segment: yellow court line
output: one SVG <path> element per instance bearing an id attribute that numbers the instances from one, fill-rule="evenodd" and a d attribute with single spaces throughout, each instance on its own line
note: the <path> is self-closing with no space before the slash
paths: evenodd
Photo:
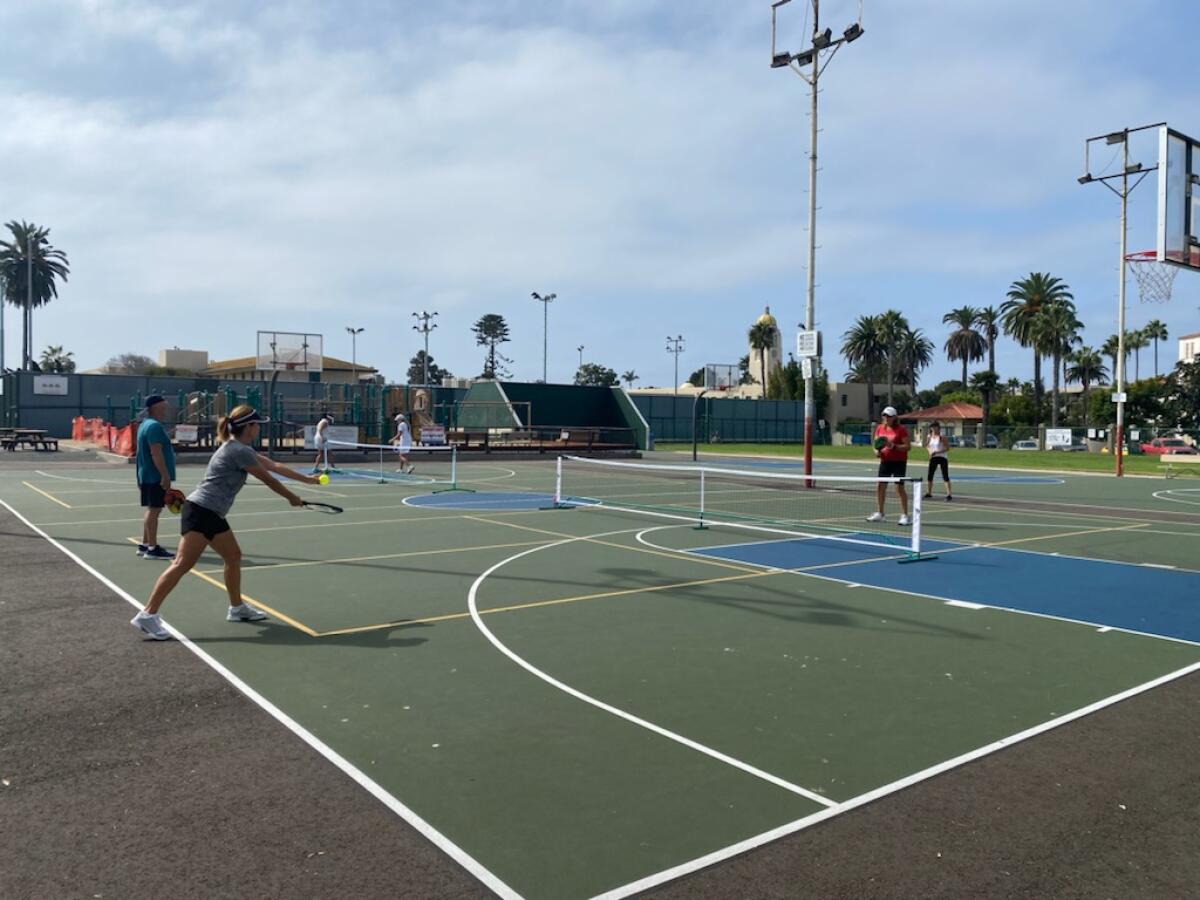
<path id="1" fill-rule="evenodd" d="M 636 552 L 676 559 L 693 559 L 691 556 L 680 556 L 675 553 L 669 553 L 649 548 L 622 544 L 583 536 L 579 536 L 521 525 L 505 521 L 474 516 L 464 516 L 466 518 L 481 522 L 503 525 L 514 528 L 553 536 L 560 539 L 571 538 L 583 543 L 590 543 L 628 551 Z M 742 572 L 757 572 L 757 569 L 746 566 L 699 557 L 695 557 L 694 560 L 703 564 L 731 569 Z"/>
<path id="2" fill-rule="evenodd" d="M 22 481 L 22 484 L 52 501 L 67 509 L 72 509 L 73 507 L 69 504 L 59 499 L 51 494 L 27 481 Z"/>
<path id="3" fill-rule="evenodd" d="M 642 593 L 650 593 L 702 585 L 763 577 L 781 574 L 789 570 L 772 570 L 768 571 L 747 571 L 734 575 L 653 586 L 648 586 L 537 601 L 502 607 L 484 609 L 479 611 L 481 615 L 517 611 L 588 600 Z M 388 623 L 321 632 L 319 637 L 357 633 L 388 628 L 470 618 L 469 611 L 415 619 L 409 619 Z"/>
<path id="4" fill-rule="evenodd" d="M 652 593 L 675 589 L 789 574 L 802 574 L 823 569 L 870 562 L 900 559 L 899 557 L 874 557 L 794 568 L 742 569 L 741 574 L 667 584 L 593 593 L 479 610 L 480 615 L 518 611 L 576 602 L 642 593 Z M 414 619 L 399 620 L 394 622 L 321 632 L 318 637 L 353 634 L 398 627 L 465 619 L 470 617 L 469 611 Z M 702 563 L 703 559 L 689 555 L 684 551 L 678 551 L 679 555 L 663 554 Z"/>
<path id="5" fill-rule="evenodd" d="M 548 543 L 548 540 L 459 547 L 345 558 L 337 558 L 311 561 L 243 566 L 242 571 L 260 571 L 264 570 L 314 566 L 393 559 L 430 555 L 448 554 L 487 550 L 533 546 Z M 203 570 L 208 574 L 217 574 L 220 570 Z"/>
<path id="6" fill-rule="evenodd" d="M 319 633 L 295 619 L 243 593 L 240 595 L 242 599 L 263 610 L 282 621 L 301 631 L 311 637 L 318 637 Z M 219 588 L 223 591 L 228 591 L 224 583 L 204 573 L 194 569 L 189 573 Z"/>
<path id="7" fill-rule="evenodd" d="M 1147 528 L 1152 523 L 1143 523 L 1131 525 L 1100 528 L 1093 528 L 1084 530 L 1046 535 L 1042 535 L 992 542 L 986 542 L 977 545 L 983 547 L 999 547 L 1014 544 L 1092 534 Z M 961 549 L 970 549 L 974 544 L 960 548 L 950 548 L 944 551 L 937 552 L 954 552 Z"/>
<path id="8" fill-rule="evenodd" d="M 271 615 L 311 637 L 318 637 L 318 632 L 295 619 L 261 602 L 242 593 L 242 599 L 267 612 Z M 224 583 L 213 578 L 208 575 L 193 568 L 190 573 L 227 593 L 227 589 Z M 133 543 L 137 543 L 137 538 L 126 538 Z"/>

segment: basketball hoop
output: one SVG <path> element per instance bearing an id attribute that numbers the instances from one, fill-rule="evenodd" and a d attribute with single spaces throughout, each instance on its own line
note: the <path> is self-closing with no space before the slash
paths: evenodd
<path id="1" fill-rule="evenodd" d="M 1174 280 L 1179 270 L 1173 265 L 1158 261 L 1156 251 L 1142 251 L 1129 254 L 1125 258 L 1137 282 L 1140 301 L 1144 303 L 1164 303 L 1170 300 Z"/>

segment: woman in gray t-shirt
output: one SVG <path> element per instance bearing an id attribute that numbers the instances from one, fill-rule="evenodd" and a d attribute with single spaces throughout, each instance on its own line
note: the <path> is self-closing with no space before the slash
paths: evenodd
<path id="1" fill-rule="evenodd" d="M 258 437 L 260 424 L 268 421 L 249 405 L 240 405 L 220 421 L 218 428 L 221 444 L 210 460 L 200 484 L 187 498 L 181 513 L 181 540 L 174 560 L 158 579 L 145 608 L 130 623 L 154 639 L 163 640 L 172 636 L 162 626 L 158 610 L 170 592 L 199 559 L 206 547 L 211 546 L 224 560 L 224 580 L 230 603 L 227 617 L 228 621 L 256 621 L 268 618 L 265 614 L 243 602 L 240 589 L 241 550 L 225 517 L 249 475 L 253 475 L 294 506 L 302 506 L 302 500 L 278 480 L 273 473 L 301 482 L 316 485 L 319 479 L 292 470 L 255 451 L 252 446 Z"/>

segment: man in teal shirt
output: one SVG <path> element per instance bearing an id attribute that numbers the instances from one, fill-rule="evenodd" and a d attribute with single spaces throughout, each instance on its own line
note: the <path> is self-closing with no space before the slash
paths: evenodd
<path id="1" fill-rule="evenodd" d="M 176 475 L 174 450 L 163 421 L 167 414 L 168 405 L 161 395 L 153 394 L 145 399 L 146 417 L 138 429 L 136 444 L 136 460 L 137 478 L 144 512 L 142 541 L 138 546 L 138 557 L 154 560 L 171 560 L 175 555 L 157 543 L 158 520 L 165 504 L 165 497 Z"/>

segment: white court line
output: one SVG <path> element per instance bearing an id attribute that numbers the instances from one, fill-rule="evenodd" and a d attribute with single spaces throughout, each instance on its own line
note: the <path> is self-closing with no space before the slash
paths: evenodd
<path id="1" fill-rule="evenodd" d="M 496 563 L 479 575 L 472 584 L 468 594 L 468 607 L 473 621 L 482 634 L 502 653 L 518 665 L 539 679 L 571 696 L 608 713 L 740 770 L 769 783 L 827 807 L 835 805 L 833 801 L 763 770 L 604 702 L 568 685 L 536 667 L 512 651 L 495 636 L 483 621 L 477 606 L 477 594 L 480 587 L 491 574 L 506 565 L 531 554 L 571 543 L 628 533 L 640 529 L 632 528 L 574 537 L 535 547 L 508 557 Z"/>
<path id="2" fill-rule="evenodd" d="M 866 587 L 910 597 L 916 597 L 938 601 L 945 605 L 957 606 L 965 602 L 955 598 L 875 584 L 865 585 L 832 575 L 820 573 L 811 568 L 783 568 L 743 559 L 738 563 L 770 571 L 783 571 L 833 582 L 848 587 Z M 1120 633 L 1183 644 L 1189 646 L 1200 646 L 1200 642 L 1171 636 L 1146 632 L 1079 619 L 1075 619 L 1046 613 L 988 604 L 976 604 L 981 609 L 990 609 L 1003 613 L 1010 613 L 1094 628 L 1103 628 Z M 648 547 L 679 555 L 681 559 L 701 555 L 704 548 L 693 550 L 681 550 L 644 541 Z M 829 564 L 825 569 L 866 565 L 896 560 L 896 557 L 880 557 L 879 559 L 834 563 Z M 1008 547 L 989 547 L 985 545 L 978 549 L 1013 551 Z M 977 549 L 965 546 L 938 552 L 950 553 L 958 550 Z M 1119 565 L 1137 566 L 1133 564 L 1104 560 L 1087 560 L 1101 562 L 1113 562 Z M 1063 559 L 1089 559 L 1078 557 L 1062 556 Z M 1174 570 L 1186 574 L 1197 574 L 1187 570 Z M 1033 553 L 1037 551 L 1014 550 L 1014 552 Z"/>
<path id="3" fill-rule="evenodd" d="M 598 895 L 591 900 L 620 900 L 734 857 L 773 841 L 912 786 L 918 783 L 1081 718 L 1164 684 L 1200 670 L 1200 661 L 1079 709 L 915 773 L 808 816 L 798 819 L 729 846 Z"/>
<path id="4" fill-rule="evenodd" d="M 178 641 L 253 702 L 278 721 L 424 836 L 500 897 L 520 900 L 520 895 L 425 820 L 355 766 L 251 687 L 243 680 L 169 624 L 163 623 Z M 135 608 L 140 609 L 143 604 L 25 517 L 1 498 L 0 504 L 32 530 Z"/>

